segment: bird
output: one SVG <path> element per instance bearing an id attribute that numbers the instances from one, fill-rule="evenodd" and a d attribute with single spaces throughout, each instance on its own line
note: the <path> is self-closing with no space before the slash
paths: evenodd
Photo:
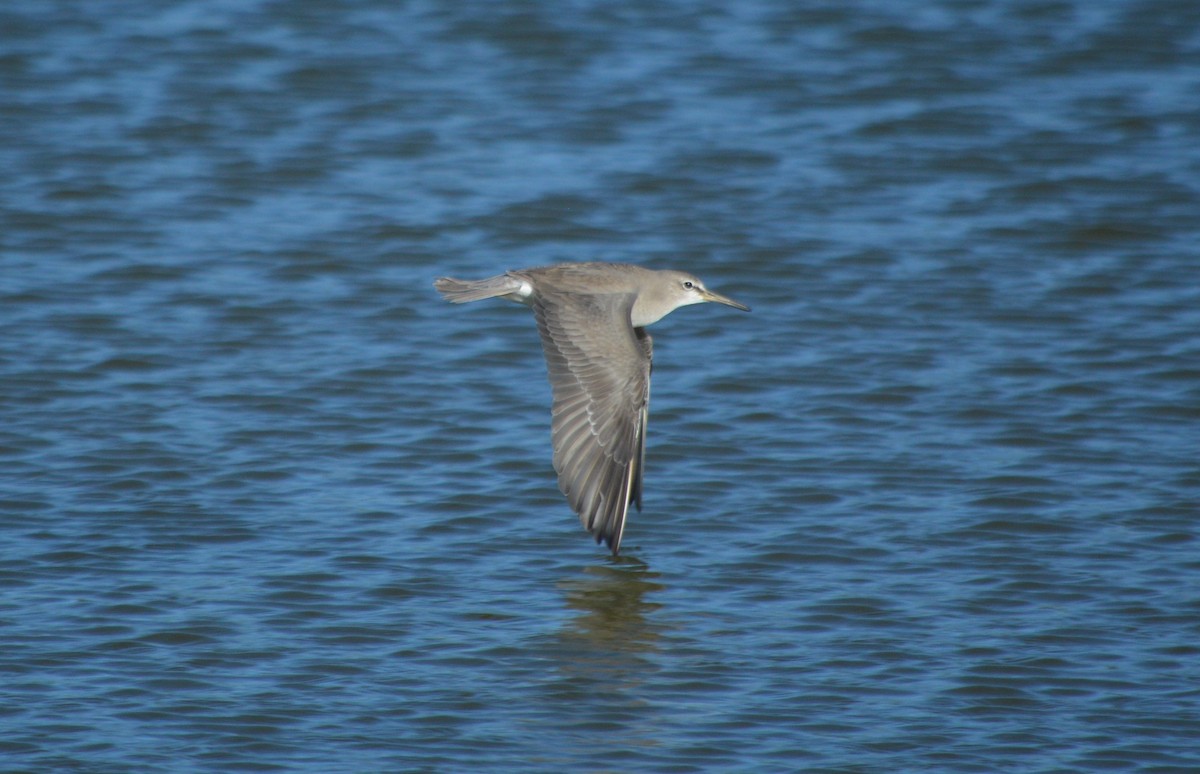
<path id="1" fill-rule="evenodd" d="M 498 297 L 531 306 L 541 338 L 552 394 L 551 441 L 558 486 L 597 544 L 604 540 L 614 556 L 618 556 L 631 503 L 641 510 L 653 347 L 652 339 L 645 329 L 679 307 L 711 301 L 749 312 L 749 307 L 707 288 L 698 277 L 683 271 L 649 269 L 629 263 L 579 262 L 510 271 L 482 280 L 435 279 L 434 286 L 446 300 L 458 304 Z"/>

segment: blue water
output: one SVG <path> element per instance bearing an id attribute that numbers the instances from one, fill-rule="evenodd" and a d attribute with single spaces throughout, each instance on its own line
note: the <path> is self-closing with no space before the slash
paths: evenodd
<path id="1" fill-rule="evenodd" d="M 1190 2 L 688 3 L 92 2 L 16 3 L 0 12 L 0 770 L 13 771 L 1191 772 L 1200 767 L 1200 6 Z M 531 315 L 512 304 L 447 305 L 430 286 L 436 275 L 475 277 L 566 260 L 616 260 L 692 271 L 755 312 L 691 306 L 658 323 L 644 511 L 632 517 L 618 561 L 593 544 L 557 490 L 549 456 L 549 390 Z"/>

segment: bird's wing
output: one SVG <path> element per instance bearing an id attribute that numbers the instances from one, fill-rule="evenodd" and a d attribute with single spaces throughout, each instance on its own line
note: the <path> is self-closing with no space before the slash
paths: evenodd
<path id="1" fill-rule="evenodd" d="M 642 406 L 639 433 L 638 456 L 636 464 L 636 471 L 633 475 L 630 496 L 630 500 L 635 503 L 640 512 L 642 505 L 642 489 L 648 419 L 648 406 L 650 395 L 650 379 L 653 368 L 653 339 L 643 328 L 635 328 L 635 333 L 643 350 L 647 362 L 646 371 L 646 384 L 645 401 Z"/>
<path id="2" fill-rule="evenodd" d="M 617 554 L 630 502 L 637 500 L 640 508 L 641 475 L 650 372 L 649 349 L 630 322 L 633 294 L 573 294 L 565 300 L 537 296 L 533 305 L 544 349 L 553 394 L 552 423 L 553 458 L 560 488 L 587 529 Z"/>

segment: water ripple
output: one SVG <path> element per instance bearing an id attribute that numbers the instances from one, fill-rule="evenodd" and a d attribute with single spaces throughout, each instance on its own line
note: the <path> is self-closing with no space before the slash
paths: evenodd
<path id="1" fill-rule="evenodd" d="M 0 213 L 0 491 L 3 756 L 19 770 L 706 770 L 1189 771 L 1199 767 L 1195 576 L 1200 270 L 1194 259 L 1200 174 L 1194 163 L 1197 10 L 1187 3 L 882 6 L 527 4 L 495 14 L 470 3 L 178 4 L 148 12 L 106 3 L 25 4 L 3 16 Z M 756 311 L 736 318 L 706 307 L 683 309 L 658 325 L 644 510 L 633 514 L 620 560 L 593 546 L 557 490 L 549 448 L 549 388 L 529 311 L 507 304 L 449 307 L 432 292 L 431 279 L 586 258 L 689 268 Z"/>

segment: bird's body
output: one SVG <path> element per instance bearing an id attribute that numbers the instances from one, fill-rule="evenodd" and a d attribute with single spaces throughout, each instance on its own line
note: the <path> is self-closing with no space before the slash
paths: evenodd
<path id="1" fill-rule="evenodd" d="M 588 531 L 618 554 L 629 505 L 641 507 L 642 477 L 652 358 L 652 337 L 643 329 L 680 306 L 711 301 L 748 311 L 745 306 L 706 289 L 698 278 L 684 272 L 651 270 L 629 264 L 573 263 L 514 271 L 479 281 L 439 278 L 434 285 L 449 301 L 460 303 L 499 297 L 532 306 L 540 333 L 553 392 L 552 423 L 553 458 L 560 488 Z"/>

